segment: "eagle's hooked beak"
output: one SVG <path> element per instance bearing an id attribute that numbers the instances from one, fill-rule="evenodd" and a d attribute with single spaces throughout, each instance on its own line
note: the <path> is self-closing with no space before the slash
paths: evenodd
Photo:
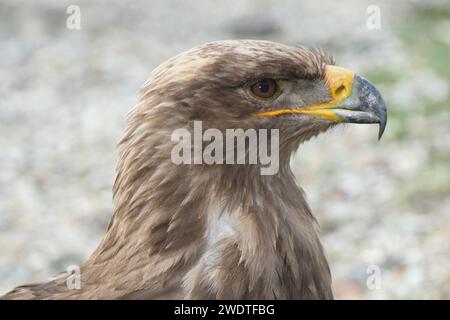
<path id="1" fill-rule="evenodd" d="M 288 109 L 281 109 L 255 113 L 259 115 L 274 116 L 286 114 L 308 114 L 317 116 L 321 118 L 337 122 L 358 123 L 379 123 L 379 140 L 385 130 L 387 119 L 387 114 L 385 104 L 380 93 L 369 81 L 347 69 L 340 67 L 328 65 L 325 71 L 325 77 L 329 92 L 332 99 L 324 103 L 310 105 L 305 107 Z"/>

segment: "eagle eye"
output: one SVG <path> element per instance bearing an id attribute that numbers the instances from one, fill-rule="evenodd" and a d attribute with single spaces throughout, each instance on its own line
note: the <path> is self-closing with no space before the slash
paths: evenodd
<path id="1" fill-rule="evenodd" d="M 272 97 L 279 91 L 279 87 L 276 80 L 272 79 L 262 79 L 253 84 L 250 89 L 253 94 L 257 97 L 266 99 Z"/>

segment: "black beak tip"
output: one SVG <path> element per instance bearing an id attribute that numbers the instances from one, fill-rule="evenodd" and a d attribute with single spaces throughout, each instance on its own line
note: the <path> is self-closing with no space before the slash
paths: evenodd
<path id="1" fill-rule="evenodd" d="M 381 140 L 381 136 L 382 137 L 386 127 L 386 123 L 385 121 L 383 122 L 380 121 L 379 125 L 379 129 L 378 140 Z"/>
<path id="2" fill-rule="evenodd" d="M 377 111 L 376 113 L 379 119 L 379 131 L 378 140 L 380 140 L 383 135 L 383 134 L 385 131 L 386 126 L 387 122 L 387 111 L 383 100 L 380 94 L 379 96 L 379 101 L 378 99 L 379 107 L 375 110 Z"/>
<path id="3" fill-rule="evenodd" d="M 387 111 L 383 100 L 380 94 L 378 104 L 379 102 L 379 106 L 376 110 L 379 112 L 376 112 L 379 119 L 379 129 L 378 140 L 380 140 L 383 135 L 383 134 L 385 131 L 386 126 L 387 122 Z"/>

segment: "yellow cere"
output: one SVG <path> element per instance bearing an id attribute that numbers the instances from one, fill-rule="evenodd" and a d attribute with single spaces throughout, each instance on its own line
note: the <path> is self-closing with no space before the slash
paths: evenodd
<path id="1" fill-rule="evenodd" d="M 354 75 L 354 72 L 344 68 L 336 66 L 331 65 L 327 65 L 325 71 L 325 79 L 328 86 L 330 95 L 332 98 L 332 102 L 336 103 L 342 101 L 346 98 L 351 94 Z"/>

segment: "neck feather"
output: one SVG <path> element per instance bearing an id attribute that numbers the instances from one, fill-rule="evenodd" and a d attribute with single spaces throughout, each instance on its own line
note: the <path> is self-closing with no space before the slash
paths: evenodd
<path id="1" fill-rule="evenodd" d="M 173 297 L 202 298 L 324 298 L 331 297 L 329 270 L 318 237 L 318 229 L 301 189 L 297 187 L 287 161 L 281 161 L 278 174 L 271 176 L 262 176 L 257 165 L 174 165 L 170 159 L 170 133 L 166 127 L 156 125 L 154 120 L 148 128 L 136 125 L 131 125 L 119 146 L 120 156 L 114 190 L 115 209 L 105 239 L 85 264 L 86 282 L 98 282 L 100 270 L 110 283 L 122 283 L 125 292 L 128 288 L 153 288 L 154 296 L 164 295 L 168 288 L 180 288 Z"/>

